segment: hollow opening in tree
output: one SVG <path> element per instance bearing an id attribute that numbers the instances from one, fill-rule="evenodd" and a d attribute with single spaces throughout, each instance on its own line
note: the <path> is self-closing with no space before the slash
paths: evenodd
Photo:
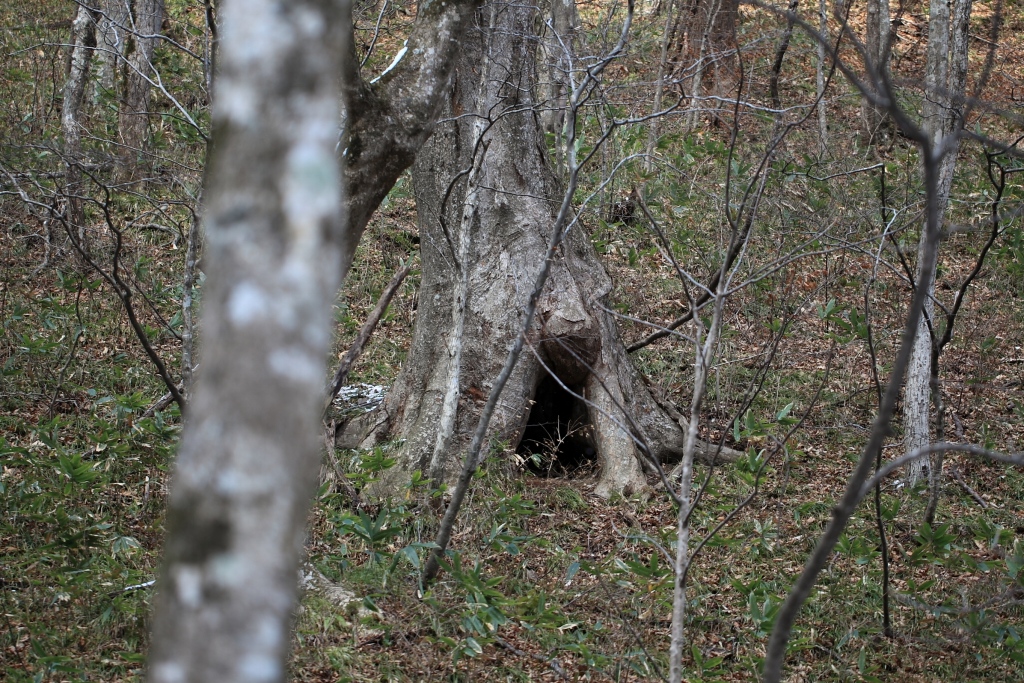
<path id="1" fill-rule="evenodd" d="M 517 452 L 525 461 L 529 470 L 538 476 L 555 478 L 585 475 L 591 473 L 596 464 L 597 454 L 586 404 L 576 396 L 584 395 L 582 385 L 565 385 L 547 372 L 537 387 L 533 404 Z"/>

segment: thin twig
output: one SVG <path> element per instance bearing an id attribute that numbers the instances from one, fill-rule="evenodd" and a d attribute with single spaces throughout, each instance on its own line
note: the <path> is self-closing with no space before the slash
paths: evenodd
<path id="1" fill-rule="evenodd" d="M 349 349 L 341 361 L 333 377 L 324 407 L 324 412 L 328 409 L 331 403 L 338 394 L 347 378 L 352 367 L 361 354 L 372 335 L 376 327 L 402 283 L 411 270 L 413 262 L 411 258 L 392 278 L 383 291 L 374 308 L 367 318 Z"/>
<path id="2" fill-rule="evenodd" d="M 534 659 L 549 666 L 558 676 L 564 680 L 568 680 L 568 676 L 556 658 L 548 658 L 543 655 L 527 652 L 513 646 L 503 639 L 499 637 L 495 637 L 496 644 L 509 651 L 517 655 Z"/>

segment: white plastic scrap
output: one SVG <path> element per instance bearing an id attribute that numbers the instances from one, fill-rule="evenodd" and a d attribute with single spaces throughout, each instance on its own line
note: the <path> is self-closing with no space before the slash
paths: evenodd
<path id="1" fill-rule="evenodd" d="M 361 383 L 341 387 L 334 401 L 335 406 L 342 411 L 351 411 L 360 410 L 364 412 L 369 412 L 376 408 L 383 400 L 386 394 L 385 386 Z"/>

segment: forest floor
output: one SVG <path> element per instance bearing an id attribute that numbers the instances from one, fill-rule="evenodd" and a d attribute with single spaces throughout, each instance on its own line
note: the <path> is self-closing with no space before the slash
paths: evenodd
<path id="1" fill-rule="evenodd" d="M 444 492 L 419 482 L 394 499 L 351 504 L 326 475 L 309 519 L 308 561 L 324 579 L 304 594 L 296 619 L 291 678 L 298 681 L 657 680 L 666 676 L 673 575 L 665 555 L 675 544 L 675 509 L 658 488 L 610 501 L 594 496 L 592 468 L 547 478 L 507 449 L 495 448 L 471 492 L 452 542 L 453 553 L 438 582 L 424 594 L 416 570 L 437 527 Z M 0 204 L 0 516 L 0 681 L 142 680 L 149 614 L 163 537 L 163 507 L 181 422 L 175 407 L 144 416 L 164 391 L 109 288 L 11 201 Z M 757 681 L 774 616 L 845 488 L 877 406 L 875 369 L 884 383 L 910 292 L 897 266 L 877 270 L 869 252 L 822 248 L 749 287 L 731 301 L 706 407 L 704 437 L 746 451 L 748 459 L 714 468 L 698 465 L 695 481 L 707 485 L 691 522 L 696 543 L 725 521 L 696 556 L 688 581 L 686 681 Z M 890 477 L 881 489 L 878 512 L 870 499 L 859 507 L 797 622 L 788 657 L 788 681 L 1024 681 L 1024 471 L 950 453 L 935 525 L 922 524 L 928 492 Z M 1014 453 L 1024 448 L 1024 242 L 1006 243 L 992 255 L 969 293 L 941 367 L 947 439 Z M 679 314 L 681 290 L 670 262 L 644 225 L 613 221 L 603 208 L 583 218 L 616 284 L 612 304 L 633 317 L 665 322 Z M 406 177 L 399 183 L 369 228 L 336 309 L 340 358 L 393 272 L 416 252 L 414 203 Z M 779 172 L 779 193 L 754 244 L 764 254 L 787 242 L 791 222 L 818 220 L 862 204 L 862 232 L 876 220 L 878 191 L 873 178 L 820 185 Z M 680 202 L 666 184 L 661 215 L 678 217 L 678 244 L 712 253 L 728 134 L 708 124 L 672 162 L 689 156 L 685 185 L 709 184 Z M 171 233 L 138 230 L 130 234 L 123 256 L 139 289 L 170 324 L 149 319 L 155 350 L 177 360 L 182 241 Z M 805 130 L 781 151 L 793 168 L 887 166 L 895 194 L 914 195 L 915 158 L 907 141 L 896 137 L 884 151 L 864 149 L 856 139 L 856 100 L 843 89 L 829 109 L 838 149 L 800 167 L 816 144 Z M 415 271 L 400 291 L 348 381 L 388 387 L 409 348 L 419 283 Z M 638 365 L 676 405 L 688 405 L 693 350 L 664 339 L 634 355 Z M 938 297 L 947 302 L 977 259 L 981 232 L 964 230 L 944 242 Z M 970 226 L 988 207 L 983 162 L 975 149 L 957 180 L 955 218 Z M 361 489 L 389 465 L 387 447 L 371 453 L 334 453 L 350 481 Z M 883 556 L 878 536 L 879 516 L 886 531 L 892 636 L 883 633 Z M 1009 94 L 1024 62 L 1008 58 L 991 88 Z M 874 355 L 855 328 L 871 305 Z M 764 456 L 786 435 L 796 418 L 804 421 L 764 469 Z M 911 74 L 921 54 L 907 47 L 895 67 Z M 806 71 L 783 84 L 783 95 L 806 89 Z M 762 387 L 748 411 L 735 415 L 748 387 Z M 793 58 L 806 67 L 811 47 L 796 40 Z M 886 459 L 900 453 L 898 428 L 884 449 Z M 628 344 L 644 334 L 628 321 L 621 328 Z M 910 227 L 903 247 L 912 253 L 917 232 Z M 620 180 L 606 205 L 631 188 Z M 787 328 L 774 352 L 769 344 L 783 323 Z M 559 455 L 552 451 L 536 454 L 545 464 Z M 1017 37 L 1005 54 L 1020 55 Z M 923 17 L 911 15 L 908 36 Z"/>

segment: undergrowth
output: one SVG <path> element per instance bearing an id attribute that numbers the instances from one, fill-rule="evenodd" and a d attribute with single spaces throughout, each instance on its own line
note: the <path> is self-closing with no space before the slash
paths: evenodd
<path id="1" fill-rule="evenodd" d="M 708 540 L 690 573 L 685 667 L 688 681 L 756 681 L 774 615 L 840 497 L 877 405 L 874 376 L 886 379 L 909 289 L 894 248 L 912 256 L 916 246 L 920 190 L 915 149 L 896 136 L 884 149 L 870 149 L 857 138 L 856 97 L 839 81 L 828 106 L 835 151 L 819 151 L 814 131 L 799 129 L 782 147 L 767 179 L 772 204 L 762 210 L 750 251 L 758 257 L 805 245 L 798 259 L 761 277 L 754 257 L 743 276 L 758 276 L 730 302 L 718 362 L 711 377 L 703 436 L 745 450 L 747 458 L 712 471 L 699 465 L 696 480 L 708 484 L 691 522 L 697 540 L 713 532 L 757 486 L 760 493 Z M 439 581 L 425 591 L 418 578 L 445 503 L 445 490 L 416 477 L 399 496 L 356 504 L 326 479 L 311 513 L 306 552 L 318 571 L 357 596 L 346 606 L 311 591 L 295 616 L 294 680 L 656 680 L 666 674 L 676 510 L 656 492 L 608 501 L 594 496 L 587 471 L 575 477 L 538 477 L 497 448 L 473 486 Z M 108 284 L 78 260 L 63 235 L 53 232 L 8 192 L 0 205 L 0 590 L 0 678 L 13 681 L 141 680 L 163 532 L 163 506 L 182 421 L 174 407 L 145 414 L 164 392 Z M 1024 472 L 952 455 L 936 521 L 921 523 L 927 495 L 890 478 L 881 492 L 881 515 L 888 539 L 893 638 L 882 627 L 882 556 L 872 504 L 860 506 L 800 618 L 790 646 L 790 681 L 1024 680 Z M 713 273 L 724 250 L 725 172 L 741 188 L 760 149 L 742 148 L 730 164 L 728 134 L 709 120 L 699 131 L 665 130 L 658 151 L 664 167 L 651 174 L 640 161 L 625 167 L 580 217 L 616 284 L 610 303 L 622 314 L 666 323 L 680 313 L 686 299 L 664 247 L 633 214 L 610 210 L 637 186 L 664 227 L 670 252 L 701 277 Z M 1024 445 L 1024 405 L 1020 392 L 1024 333 L 1024 236 L 1012 220 L 968 297 L 941 371 L 950 437 L 1010 452 Z M 152 142 L 163 158 L 141 190 L 116 192 L 106 207 L 126 235 L 121 261 L 135 288 L 147 336 L 171 367 L 180 365 L 182 238 L 198 193 L 203 144 L 159 97 Z M 53 143 L 61 82 L 64 5 L 14 1 L 3 6 L 3 164 L 45 179 L 59 170 Z M 348 346 L 394 270 L 418 248 L 408 178 L 401 180 L 369 227 L 335 310 L 338 355 Z M 937 296 L 946 302 L 978 257 L 978 225 L 994 200 L 983 153 L 972 147 L 962 154 L 950 211 L 957 230 L 944 243 Z M 350 381 L 386 384 L 392 381 L 406 353 L 420 285 L 414 272 L 393 303 Z M 693 365 L 688 344 L 662 341 L 633 356 L 676 405 L 687 405 Z M 337 455 L 350 486 L 361 491 L 394 464 L 387 449 Z M 651 64 L 630 56 L 605 115 L 625 115 L 644 103 L 633 94 Z M 181 56 L 166 52 L 159 62 L 204 126 L 207 119 L 193 70 Z M 813 45 L 795 37 L 782 96 L 806 96 Z M 116 117 L 102 105 L 92 109 L 93 159 L 102 168 Z M 195 39 L 199 4 L 168 1 L 178 38 Z M 751 47 L 752 98 L 763 96 L 771 44 Z M 635 129 L 613 138 L 606 152 L 611 160 L 642 150 L 646 136 Z M 896 239 L 880 268 L 867 241 L 889 222 Z M 744 37 L 759 36 L 778 23 L 751 12 L 740 26 Z M 764 456 L 805 411 L 808 418 L 771 463 Z M 907 46 L 893 67 L 909 76 L 921 55 Z M 640 25 L 638 47 L 656 44 L 660 21 Z M 993 84 L 997 97 L 1019 68 L 1009 59 Z M 384 67 L 399 44 L 391 36 L 369 64 Z M 754 117 L 742 134 L 757 141 L 773 121 Z M 649 331 L 623 318 L 622 334 L 629 344 Z M 1015 179 L 1004 198 L 1010 213 L 1023 194 Z M 757 381 L 761 390 L 741 415 L 742 395 Z M 159 216 L 164 230 L 144 227 L 139 215 Z M 900 450 L 895 436 L 885 445 L 886 458 Z M 102 228 L 98 205 L 88 215 Z"/>

